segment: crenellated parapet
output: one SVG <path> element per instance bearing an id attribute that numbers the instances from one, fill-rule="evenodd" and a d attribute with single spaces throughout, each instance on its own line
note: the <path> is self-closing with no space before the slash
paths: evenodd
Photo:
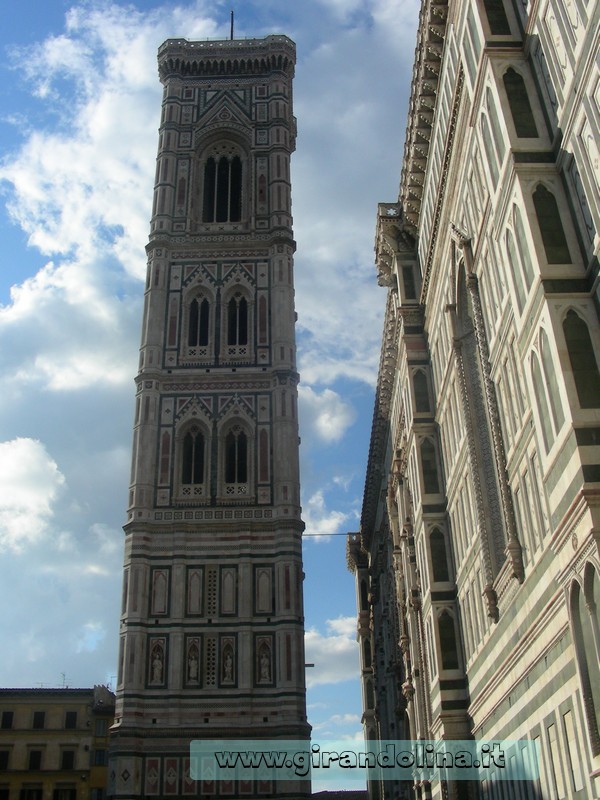
<path id="1" fill-rule="evenodd" d="M 275 35 L 260 39 L 245 39 L 223 40 L 189 41 L 185 39 L 170 39 L 165 41 L 158 51 L 159 73 L 162 82 L 177 75 L 183 78 L 198 76 L 246 76 L 254 78 L 277 71 L 283 72 L 289 77 L 293 77 L 295 61 L 295 45 L 288 37 Z"/>

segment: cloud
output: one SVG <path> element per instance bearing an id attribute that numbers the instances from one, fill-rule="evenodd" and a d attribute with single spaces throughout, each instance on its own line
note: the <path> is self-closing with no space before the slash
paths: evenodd
<path id="1" fill-rule="evenodd" d="M 310 668 L 307 672 L 307 687 L 312 687 L 325 684 L 335 684 L 348 680 L 355 680 L 359 672 L 359 658 L 358 645 L 356 641 L 356 618 L 352 617 L 334 619 L 326 621 L 327 632 L 324 636 L 315 628 L 308 629 L 305 634 L 305 645 L 307 662 L 316 664 L 314 668 Z M 352 635 L 350 635 L 350 627 L 352 623 Z"/>
<path id="2" fill-rule="evenodd" d="M 356 413 L 350 404 L 343 401 L 338 393 L 330 389 L 325 389 L 320 393 L 309 386 L 300 385 L 299 390 L 299 404 L 302 427 L 302 431 L 313 430 L 321 441 L 328 442 L 339 441 L 347 430 L 355 421 Z"/>
<path id="3" fill-rule="evenodd" d="M 340 532 L 341 526 L 352 516 L 344 512 L 333 510 L 327 510 L 325 502 L 323 490 L 319 490 L 311 496 L 303 507 L 303 517 L 306 527 L 306 532 L 312 537 L 327 537 Z"/>
<path id="4" fill-rule="evenodd" d="M 24 438 L 18 438 L 13 440 L 0 443 L 0 550 L 10 550 L 18 552 L 42 539 L 54 514 L 54 504 L 66 482 L 56 463 L 50 456 L 40 441 Z"/>

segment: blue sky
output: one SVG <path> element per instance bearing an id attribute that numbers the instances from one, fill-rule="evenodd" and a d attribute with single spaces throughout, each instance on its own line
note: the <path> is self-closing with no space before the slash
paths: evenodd
<path id="1" fill-rule="evenodd" d="M 161 93 L 156 66 L 156 49 L 165 38 L 228 38 L 230 2 L 122 3 L 41 0 L 3 9 L 1 30 L 0 135 L 0 596 L 2 607 L 0 686 L 62 685 L 82 686 L 114 681 L 123 538 L 137 353 Z M 287 33 L 296 42 L 298 58 L 294 100 L 299 132 L 292 174 L 299 354 L 303 514 L 309 536 L 305 543 L 307 659 L 316 665 L 309 673 L 309 718 L 319 736 L 356 738 L 361 732 L 353 579 L 346 566 L 343 532 L 358 530 L 370 430 L 385 292 L 377 286 L 373 258 L 376 205 L 397 198 L 418 8 L 414 0 L 247 0 L 236 9 L 236 37 Z"/>

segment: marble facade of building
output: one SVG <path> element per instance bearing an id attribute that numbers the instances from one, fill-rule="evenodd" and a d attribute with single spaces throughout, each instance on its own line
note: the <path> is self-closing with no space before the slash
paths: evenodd
<path id="1" fill-rule="evenodd" d="M 365 733 L 370 738 L 421 739 L 529 739 L 539 743 L 541 780 L 513 787 L 500 782 L 371 786 L 371 795 L 388 797 L 589 798 L 600 796 L 600 350 L 598 254 L 600 247 L 600 70 L 600 8 L 597 0 L 457 0 L 424 0 L 421 9 L 398 202 L 378 205 L 375 255 L 380 284 L 387 289 L 387 306 L 360 533 L 348 537 L 349 564 L 356 576 Z"/>

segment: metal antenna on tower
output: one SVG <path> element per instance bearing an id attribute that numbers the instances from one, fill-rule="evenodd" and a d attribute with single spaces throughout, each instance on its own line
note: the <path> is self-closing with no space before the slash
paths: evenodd
<path id="1" fill-rule="evenodd" d="M 232 8 L 231 13 L 230 36 L 230 39 L 233 40 L 234 38 L 234 12 Z"/>

